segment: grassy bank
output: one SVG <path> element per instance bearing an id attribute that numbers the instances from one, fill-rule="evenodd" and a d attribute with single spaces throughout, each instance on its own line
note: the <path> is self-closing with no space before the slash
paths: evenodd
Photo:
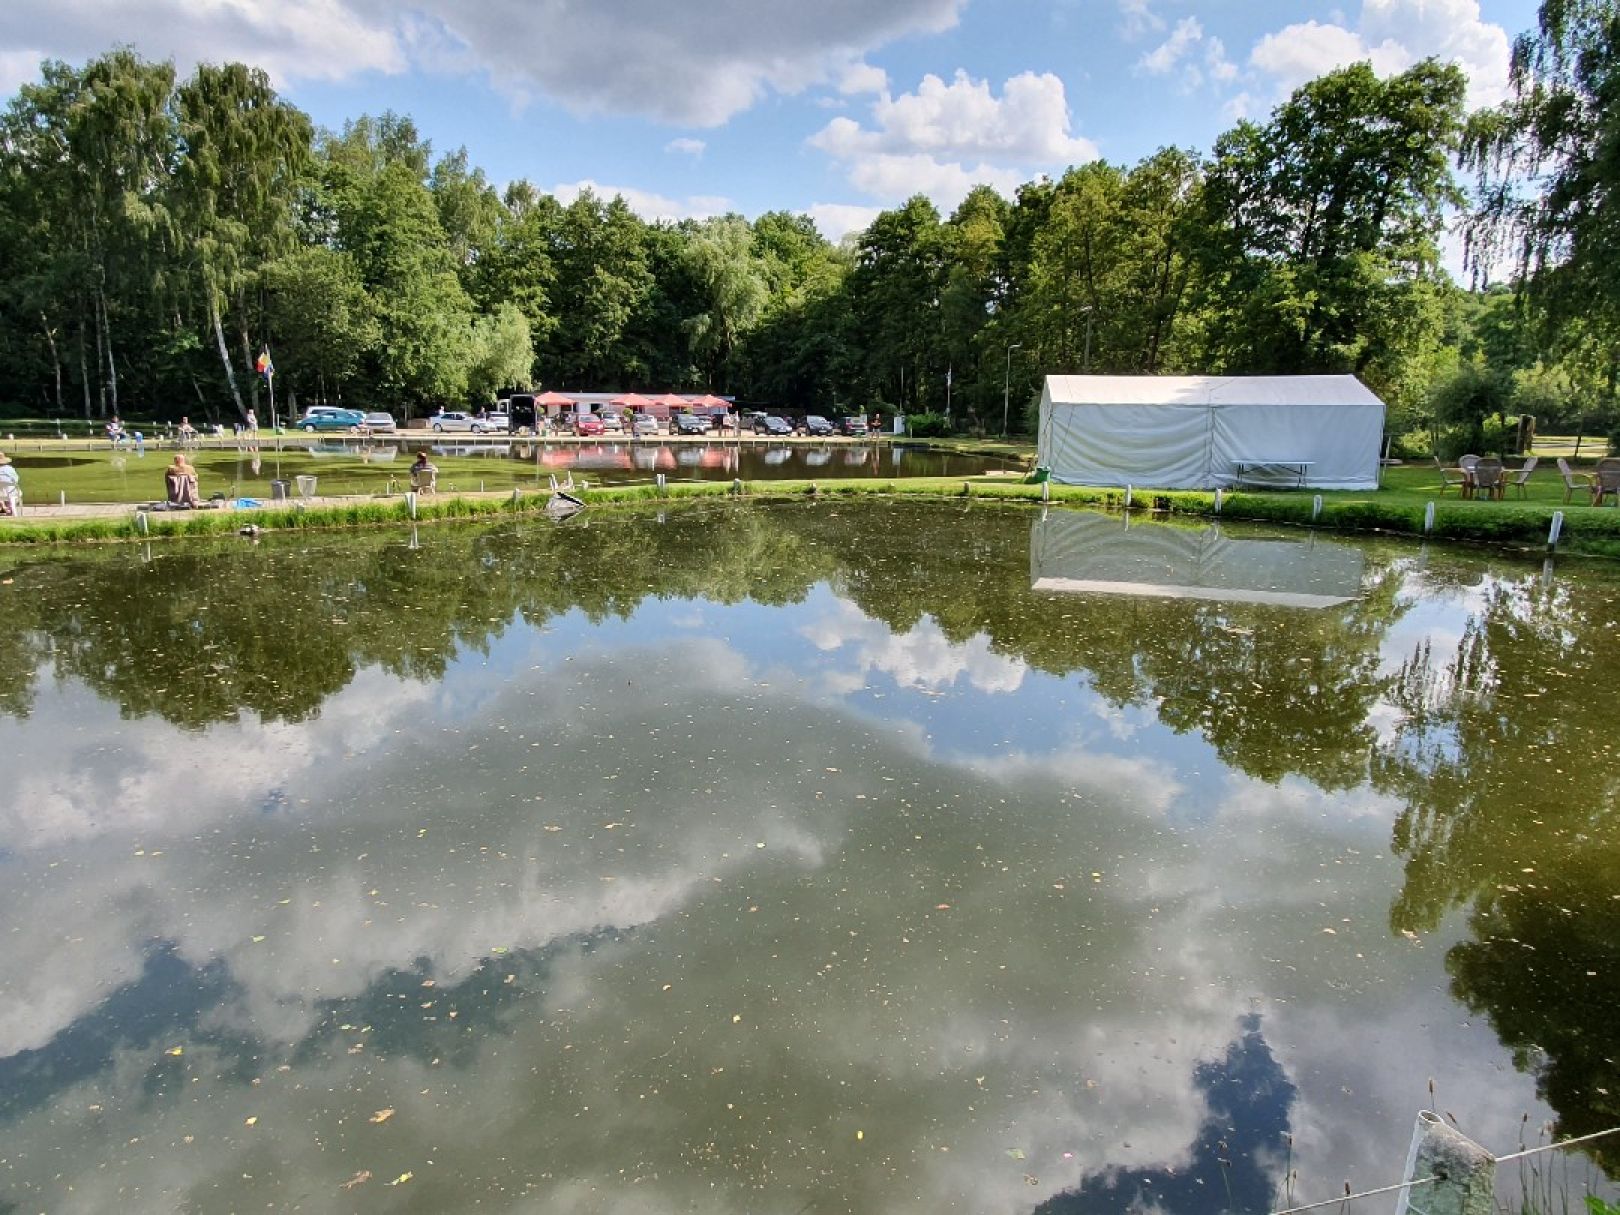
<path id="1" fill-rule="evenodd" d="M 1433 538 L 1536 550 L 1544 549 L 1553 510 L 1565 511 L 1560 552 L 1620 557 L 1620 509 L 1562 504 L 1561 493 L 1501 503 L 1438 498 L 1423 489 L 1416 475 L 1411 483 L 1365 493 L 1324 493 L 1319 514 L 1309 492 L 1239 492 L 1222 495 L 1221 518 L 1319 527 L 1326 530 L 1423 536 L 1427 504 L 1435 502 Z M 403 497 L 352 500 L 308 507 L 292 504 L 248 511 L 201 511 L 54 520 L 26 517 L 0 525 L 0 543 L 29 544 L 124 541 L 155 537 L 227 534 L 248 526 L 271 530 L 397 525 L 411 520 L 410 507 Z M 1200 491 L 1154 491 L 1030 484 L 1005 478 L 915 478 L 747 482 L 741 486 L 740 497 L 754 501 L 803 500 L 811 496 L 844 499 L 872 496 L 966 499 L 1035 505 L 1047 500 L 1058 505 L 1208 518 L 1217 514 L 1214 494 Z M 537 514 L 545 509 L 546 492 L 439 496 L 417 499 L 416 522 Z M 740 496 L 730 481 L 671 484 L 663 492 L 650 485 L 594 488 L 580 494 L 593 508 Z"/>

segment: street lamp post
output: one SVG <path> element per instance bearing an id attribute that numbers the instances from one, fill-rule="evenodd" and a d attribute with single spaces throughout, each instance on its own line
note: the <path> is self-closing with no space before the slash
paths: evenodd
<path id="1" fill-rule="evenodd" d="M 1006 351 L 1006 364 L 1004 372 L 1004 403 L 1003 438 L 1009 434 L 1009 404 L 1010 374 L 1010 359 L 1012 351 L 1022 348 L 1022 343 L 1015 343 L 1007 346 Z"/>

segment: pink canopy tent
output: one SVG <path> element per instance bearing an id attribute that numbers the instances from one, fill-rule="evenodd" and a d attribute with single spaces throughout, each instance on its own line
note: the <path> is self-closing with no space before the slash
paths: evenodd
<path id="1" fill-rule="evenodd" d="M 651 399 L 637 393 L 632 392 L 611 398 L 609 403 L 618 409 L 639 412 L 646 412 L 654 403 Z"/>
<path id="2" fill-rule="evenodd" d="M 688 407 L 688 402 L 686 398 L 674 393 L 667 393 L 651 398 L 647 413 L 660 417 L 666 417 L 673 411 L 685 411 Z"/>
<path id="3" fill-rule="evenodd" d="M 554 391 L 548 391 L 535 397 L 536 408 L 543 408 L 548 414 L 555 416 L 560 410 L 571 410 L 575 403 L 573 398 Z"/>

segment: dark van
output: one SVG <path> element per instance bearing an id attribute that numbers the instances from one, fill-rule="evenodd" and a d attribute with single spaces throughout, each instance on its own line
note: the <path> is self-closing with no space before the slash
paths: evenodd
<path id="1" fill-rule="evenodd" d="M 537 434 L 535 394 L 514 394 L 507 400 L 507 410 L 510 432 L 514 434 L 520 433 Z"/>

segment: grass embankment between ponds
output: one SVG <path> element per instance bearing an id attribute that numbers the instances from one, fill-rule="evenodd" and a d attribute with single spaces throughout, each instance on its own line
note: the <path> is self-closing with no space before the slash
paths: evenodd
<path id="1" fill-rule="evenodd" d="M 1218 509 L 1214 493 L 1032 484 L 1003 477 L 723 482 L 598 487 L 577 492 L 590 507 L 608 508 L 707 499 L 761 502 L 864 498 L 916 498 L 1031 505 L 1050 504 L 1147 515 L 1227 519 L 1313 527 L 1328 531 L 1385 533 L 1422 537 L 1428 503 L 1436 503 L 1431 538 L 1526 550 L 1544 551 L 1553 510 L 1565 511 L 1559 552 L 1620 558 L 1620 508 L 1560 504 L 1557 499 L 1495 502 L 1436 498 L 1416 486 L 1395 485 L 1380 491 L 1312 494 L 1308 491 L 1224 492 Z M 511 494 L 445 494 L 417 497 L 414 510 L 404 497 L 359 498 L 308 505 L 291 503 L 249 510 L 202 510 L 186 512 L 141 512 L 70 519 L 0 520 L 0 544 L 87 543 L 230 534 L 251 526 L 262 531 L 349 528 L 543 514 L 549 495 L 546 491 Z"/>

